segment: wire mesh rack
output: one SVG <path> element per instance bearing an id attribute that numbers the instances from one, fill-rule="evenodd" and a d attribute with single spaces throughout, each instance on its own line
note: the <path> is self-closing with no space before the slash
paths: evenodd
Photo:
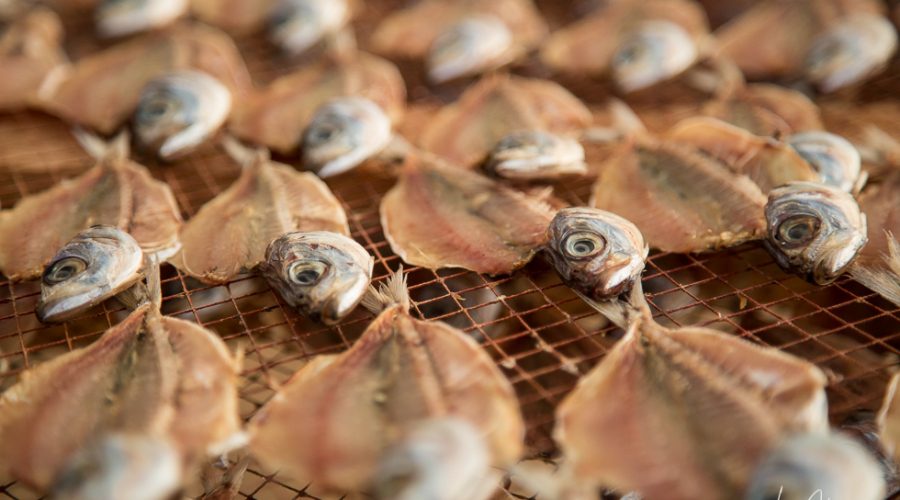
<path id="1" fill-rule="evenodd" d="M 846 277 L 827 287 L 817 287 L 781 271 L 760 245 L 748 244 L 733 249 L 704 255 L 651 254 L 642 282 L 657 320 L 668 326 L 704 325 L 794 354 L 818 364 L 829 376 L 828 395 L 832 421 L 837 424 L 855 411 L 878 408 L 887 382 L 900 357 L 900 309 Z M 527 422 L 527 456 L 548 457 L 556 453 L 551 436 L 554 408 L 579 379 L 609 351 L 622 334 L 569 290 L 539 258 L 512 276 L 489 277 L 458 270 L 433 271 L 406 266 L 415 316 L 448 322 L 479 341 L 513 384 Z M 304 318 L 291 309 L 258 277 L 247 275 L 221 286 L 205 286 L 167 265 L 162 268 L 163 313 L 196 322 L 218 333 L 232 349 L 245 351 L 240 387 L 240 416 L 248 420 L 292 373 L 315 355 L 343 351 L 357 339 L 373 317 L 358 310 L 338 326 L 328 328 Z M 40 289 L 37 282 L 13 283 L 0 275 L 0 391 L 12 385 L 25 370 L 62 353 L 89 344 L 127 314 L 122 307 L 111 301 L 62 325 L 42 325 L 33 314 Z M 0 116 L 0 207 L 12 207 L 21 197 L 41 191 L 92 164 L 72 138 L 67 124 L 32 111 Z M 381 196 L 393 185 L 394 175 L 382 165 L 370 164 L 356 172 L 327 181 L 347 212 L 353 237 L 376 258 L 374 278 L 378 282 L 402 264 L 385 240 L 377 214 Z M 190 218 L 202 205 L 224 189 L 239 175 L 238 166 L 212 146 L 173 164 L 161 165 L 140 157 L 156 177 L 170 184 L 185 218 Z M 319 498 L 315 484 L 294 484 L 252 464 L 241 485 L 240 495 L 249 498 Z M 287 64 L 257 39 L 237 40 L 257 82 L 261 84 L 303 62 Z M 555 185 L 555 195 L 570 205 L 586 204 L 591 180 L 581 180 Z M 410 82 L 410 98 L 427 108 L 444 99 Z M 0 498 L 31 498 L 35 494 L 18 484 L 0 484 Z M 91 33 L 90 18 L 77 16 L 65 20 L 70 33 Z M 95 49 L 96 40 L 70 40 L 68 50 L 76 55 Z M 369 24 L 389 2 L 373 2 Z M 508 489 L 499 494 L 509 498 L 526 498 Z M 368 24 L 358 27 L 364 36 Z"/>

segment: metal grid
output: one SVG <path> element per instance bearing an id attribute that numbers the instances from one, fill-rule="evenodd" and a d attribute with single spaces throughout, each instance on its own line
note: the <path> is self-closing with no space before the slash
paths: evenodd
<path id="1" fill-rule="evenodd" d="M 705 325 L 795 354 L 816 363 L 830 375 L 828 393 L 832 419 L 836 424 L 855 409 L 877 409 L 887 380 L 900 355 L 900 309 L 847 278 L 827 287 L 815 287 L 782 272 L 759 245 L 750 244 L 722 252 L 702 255 L 651 254 L 643 282 L 657 320 L 666 325 Z M 415 316 L 448 322 L 480 341 L 513 384 L 526 417 L 528 456 L 549 456 L 555 452 L 551 436 L 554 408 L 576 383 L 615 343 L 622 335 L 562 284 L 547 264 L 537 259 L 515 275 L 492 278 L 458 270 L 432 271 L 406 266 Z M 295 313 L 258 277 L 246 276 L 222 286 L 205 286 L 165 265 L 163 269 L 164 314 L 195 321 L 217 332 L 233 350 L 244 349 L 245 361 L 240 384 L 240 415 L 247 420 L 273 395 L 273 389 L 315 354 L 341 352 L 359 337 L 372 316 L 359 310 L 337 327 L 326 328 Z M 69 350 L 89 344 L 127 313 L 112 301 L 63 325 L 41 325 L 33 314 L 40 287 L 36 282 L 12 283 L 0 276 L 0 391 L 11 386 L 23 370 Z M 11 207 L 23 196 L 45 189 L 91 163 L 71 138 L 67 126 L 50 117 L 28 112 L 0 117 L 0 206 Z M 401 264 L 386 242 L 378 219 L 378 203 L 395 179 L 380 165 L 369 165 L 361 171 L 327 182 L 348 213 L 352 234 L 376 258 L 375 281 L 380 281 Z M 172 165 L 157 165 L 143 157 L 153 174 L 170 185 L 187 219 L 203 205 L 237 178 L 239 167 L 212 146 Z M 241 486 L 241 495 L 254 498 L 319 498 L 316 486 L 290 483 L 252 465 Z M 288 69 L 261 42 L 238 40 L 259 84 Z M 554 194 L 572 205 L 586 204 L 590 180 L 557 185 Z M 33 493 L 14 483 L 0 486 L 0 498 L 30 498 Z M 413 84 L 413 100 L 433 104 L 436 98 Z M 69 32 L 89 26 L 84 19 L 69 19 Z M 93 44 L 84 42 L 72 51 L 92 50 Z M 523 499 L 506 491 L 506 497 Z"/>

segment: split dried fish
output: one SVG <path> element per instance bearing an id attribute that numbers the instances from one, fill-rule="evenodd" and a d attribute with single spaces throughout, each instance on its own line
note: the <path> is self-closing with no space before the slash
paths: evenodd
<path id="1" fill-rule="evenodd" d="M 826 284 L 832 282 L 850 266 L 867 241 L 867 230 L 866 217 L 852 196 L 846 192 L 823 184 L 806 182 L 792 182 L 771 191 L 765 209 L 767 236 L 763 243 L 781 267 L 794 272 L 817 284 Z"/>
<path id="2" fill-rule="evenodd" d="M 547 33 L 547 26 L 531 0 L 464 0 L 449 2 L 438 0 L 424 0 L 411 7 L 393 13 L 383 20 L 370 39 L 374 51 L 390 57 L 425 61 L 429 81 L 440 83 L 461 77 L 475 75 L 501 67 L 518 59 L 537 46 Z"/>
<path id="3" fill-rule="evenodd" d="M 151 80 L 174 71 L 189 69 L 205 72 L 227 86 L 233 94 L 241 94 L 251 87 L 250 77 L 238 50 L 230 38 L 218 30 L 198 24 L 178 27 L 168 31 L 143 35 L 77 61 L 73 66 L 61 68 L 48 76 L 40 90 L 38 107 L 67 121 L 85 126 L 105 135 L 113 134 L 127 121 L 137 107 L 144 88 Z"/>
<path id="4" fill-rule="evenodd" d="M 97 159 L 97 165 L 75 178 L 67 180 L 44 192 L 25 197 L 13 208 L 0 212 L 0 271 L 13 280 L 31 279 L 40 276 L 45 266 L 64 245 L 82 230 L 97 224 L 111 225 L 129 233 L 147 254 L 154 254 L 162 261 L 179 248 L 178 232 L 182 222 L 180 212 L 169 186 L 153 178 L 146 168 L 127 159 L 128 151 L 128 138 L 124 133 L 108 144 L 95 137 L 80 132 L 79 138 L 90 154 Z"/>
<path id="5" fill-rule="evenodd" d="M 575 137 L 592 123 L 591 113 L 581 101 L 558 84 L 544 80 L 498 75 L 486 77 L 465 91 L 457 102 L 442 109 L 431 119 L 416 141 L 422 148 L 438 155 L 457 165 L 469 167 L 485 162 L 487 169 L 503 177 L 516 178 L 548 178 L 570 173 L 585 173 L 584 150 Z"/>
<path id="6" fill-rule="evenodd" d="M 615 213 L 633 222 L 640 230 L 649 246 L 666 251 L 683 253 L 718 249 L 761 238 L 765 233 L 763 210 L 766 199 L 760 188 L 747 177 L 735 175 L 720 162 L 688 146 L 649 137 L 639 137 L 624 145 L 618 154 L 604 164 L 594 187 L 591 206 Z"/>
<path id="7" fill-rule="evenodd" d="M 883 402 L 876 419 L 880 440 L 888 457 L 890 457 L 895 463 L 900 462 L 900 417 L 900 398 L 898 398 L 897 390 L 900 385 L 900 374 L 895 373 L 891 378 L 886 390 Z"/>
<path id="8" fill-rule="evenodd" d="M 269 18 L 270 28 L 269 36 L 273 43 L 288 54 L 300 54 L 319 42 L 329 37 L 334 36 L 346 26 L 352 14 L 348 0 L 278 0 Z"/>
<path id="9" fill-rule="evenodd" d="M 739 127 L 708 117 L 696 117 L 682 120 L 666 133 L 666 137 L 678 143 L 688 144 L 718 160 L 735 173 L 748 176 L 765 194 L 777 187 L 792 181 L 821 181 L 820 175 L 796 150 L 789 145 L 771 138 L 757 136 Z"/>
<path id="10" fill-rule="evenodd" d="M 758 83 L 744 86 L 733 93 L 711 101 L 704 105 L 701 112 L 706 115 L 714 117 L 745 129 L 759 136 L 785 137 L 794 133 L 820 130 L 824 129 L 820 112 L 815 103 L 802 93 L 779 85 Z"/>
<path id="11" fill-rule="evenodd" d="M 137 283 L 142 277 L 143 253 L 138 243 L 127 233 L 113 226 L 93 226 L 80 232 L 57 253 L 44 271 L 41 286 L 41 296 L 35 313 L 41 322 L 56 322 L 64 320 L 119 294 Z"/>
<path id="12" fill-rule="evenodd" d="M 109 329 L 88 347 L 76 349 L 26 371 L 19 382 L 0 396 L 0 475 L 9 476 L 38 491 L 57 490 L 63 498 L 70 488 L 83 493 L 111 488 L 129 491 L 151 479 L 156 488 L 166 484 L 180 485 L 184 474 L 209 455 L 222 453 L 240 441 L 240 422 L 237 412 L 237 379 L 239 367 L 217 335 L 191 322 L 163 316 L 159 313 L 158 270 L 153 270 L 155 285 L 150 286 L 152 302 L 138 306 L 123 322 Z M 156 448 L 153 442 L 173 445 L 178 458 L 177 476 L 171 478 L 172 468 L 165 469 L 164 478 L 155 477 L 164 464 L 155 460 L 169 453 Z M 119 435 L 138 436 L 139 440 L 116 441 Z M 153 468 L 143 469 L 148 460 L 155 464 Z"/>
<path id="13" fill-rule="evenodd" d="M 241 273 L 251 271 L 264 261 L 267 244 L 291 231 L 330 231 L 347 235 L 349 231 L 346 215 L 341 205 L 324 182 L 311 173 L 296 171 L 293 167 L 270 161 L 266 151 L 250 151 L 230 140 L 226 145 L 231 155 L 243 165 L 240 177 L 227 189 L 205 204 L 184 226 L 181 232 L 182 249 L 170 260 L 172 264 L 184 273 L 208 283 L 225 283 Z"/>
<path id="14" fill-rule="evenodd" d="M 626 335 L 575 388 L 558 407 L 554 434 L 575 480 L 595 487 L 601 485 L 624 492 L 633 490 L 645 498 L 687 499 L 704 498 L 742 498 L 757 464 L 788 435 L 799 432 L 826 432 L 828 428 L 824 374 L 812 364 L 771 348 L 764 348 L 715 330 L 696 327 L 669 329 L 654 322 L 638 285 L 631 296 L 638 309 L 620 304 L 597 304 L 598 309 L 626 329 Z"/>
<path id="15" fill-rule="evenodd" d="M 900 202 L 898 198 L 900 191 L 900 173 L 895 171 L 887 176 L 882 182 L 867 187 L 860 196 L 859 204 L 866 217 L 868 230 L 868 243 L 862 250 L 857 261 L 849 271 L 854 279 L 894 303 L 900 306 L 900 243 L 897 239 L 900 235 Z"/>
<path id="16" fill-rule="evenodd" d="M 639 90 L 679 75 L 697 62 L 701 55 L 703 46 L 709 34 L 707 19 L 701 6 L 690 0 L 611 1 L 589 16 L 553 33 L 541 49 L 540 57 L 544 64 L 557 71 L 598 76 L 609 75 L 623 91 L 630 92 Z"/>
<path id="17" fill-rule="evenodd" d="M 187 12 L 190 0 L 102 0 L 96 8 L 95 16 L 98 33 L 104 37 L 120 37 L 163 27 L 170 24 Z"/>
<path id="18" fill-rule="evenodd" d="M 880 500 L 885 498 L 885 483 L 880 466 L 866 449 L 854 440 L 836 433 L 826 434 L 801 434 L 787 438 L 768 454 L 756 470 L 745 498 L 749 500 L 763 500 L 775 498 L 786 500 L 805 500 L 818 497 L 831 499 L 848 498 L 863 500 Z"/>
<path id="19" fill-rule="evenodd" d="M 379 105 L 366 98 L 352 96 L 339 98 L 325 103 L 317 109 L 303 134 L 303 165 L 314 172 L 320 177 L 325 178 L 340 174 L 352 169 L 385 149 L 391 141 L 391 120 Z"/>
<path id="20" fill-rule="evenodd" d="M 291 305 L 306 314 L 322 320 L 325 324 L 335 324 L 355 308 L 362 299 L 371 281 L 374 260 L 364 248 L 349 237 L 337 233 L 321 231 L 287 233 L 270 243 L 266 251 L 266 258 L 260 269 L 272 287 Z"/>
<path id="21" fill-rule="evenodd" d="M 897 35 L 892 25 L 883 15 L 881 2 L 866 0 L 806 0 L 787 2 L 769 0 L 756 5 L 717 31 L 716 36 L 719 41 L 720 54 L 736 62 L 748 77 L 754 79 L 799 77 L 808 80 L 825 93 L 860 82 L 881 70 L 897 47 Z"/>
<path id="22" fill-rule="evenodd" d="M 205 73 L 191 70 L 186 70 L 165 74 L 153 79 L 143 88 L 134 117 L 134 129 L 136 138 L 140 146 L 153 151 L 155 155 L 164 160 L 171 160 L 192 150 L 216 133 L 225 122 L 231 109 L 232 97 L 228 88 L 213 77 Z"/>
<path id="23" fill-rule="evenodd" d="M 396 460 L 396 445 L 402 446 L 405 435 L 414 438 L 424 423 L 436 418 L 456 418 L 471 425 L 488 450 L 488 462 L 495 467 L 508 466 L 519 458 L 523 447 L 524 425 L 513 388 L 487 354 L 467 335 L 442 323 L 414 319 L 408 314 L 409 298 L 402 271 L 392 276 L 380 292 L 373 291 L 363 304 L 372 310 L 381 312 L 349 350 L 341 354 L 317 357 L 295 374 L 249 423 L 250 451 L 264 466 L 301 480 L 315 480 L 317 485 L 328 490 L 345 491 L 368 490 L 375 486 L 379 469 L 386 460 Z M 443 456 L 449 462 L 435 465 L 445 470 L 456 470 L 457 460 L 452 456 Z"/>
<path id="24" fill-rule="evenodd" d="M 604 300 L 629 291 L 640 278 L 649 249 L 644 243 L 643 237 L 637 227 L 629 221 L 612 213 L 585 207 L 561 209 L 555 216 L 550 224 L 547 251 L 551 261 L 565 283 L 594 300 Z"/>
<path id="25" fill-rule="evenodd" d="M 318 62 L 276 80 L 263 90 L 247 97 L 235 110 L 229 124 L 230 130 L 240 138 L 263 145 L 281 154 L 289 154 L 296 151 L 304 137 L 323 142 L 342 137 L 345 133 L 354 138 L 362 131 L 383 135 L 384 120 L 379 115 L 386 115 L 392 123 L 397 123 L 402 117 L 405 105 L 405 84 L 397 68 L 389 62 L 364 52 L 349 58 L 321 58 Z M 381 113 L 371 111 L 371 105 L 348 104 L 336 111 L 341 111 L 350 105 L 350 114 L 338 113 L 344 119 L 337 122 L 320 117 L 320 139 L 311 137 L 312 133 L 307 130 L 317 113 L 328 116 L 334 113 L 334 108 L 320 109 L 332 100 L 352 96 L 366 99 L 377 105 Z M 353 110 L 364 112 L 365 122 L 353 122 Z M 352 133 L 342 130 L 350 124 L 354 126 Z"/>
<path id="26" fill-rule="evenodd" d="M 63 33 L 62 23 L 56 14 L 48 9 L 38 7 L 26 12 L 9 14 L 14 17 L 7 19 L 0 16 L 0 64 L 4 69 L 4 76 L 0 81 L 0 111 L 11 111 L 23 108 L 34 99 L 36 90 L 48 75 L 56 68 L 65 64 L 68 59 L 62 49 Z"/>
<path id="27" fill-rule="evenodd" d="M 437 157 L 408 157 L 397 184 L 383 197 L 380 208 L 381 223 L 392 250 L 407 263 L 433 269 L 457 267 L 492 275 L 509 273 L 525 265 L 546 241 L 546 230 L 555 212 L 545 202 L 502 185 L 475 172 L 457 168 L 443 163 Z"/>
<path id="28" fill-rule="evenodd" d="M 490 468 L 490 453 L 476 428 L 464 420 L 456 418 L 434 418 L 417 424 L 401 441 L 390 448 L 380 462 L 374 483 L 376 498 L 384 500 L 418 500 L 427 498 L 437 500 L 486 500 L 497 488 L 500 476 Z"/>
<path id="29" fill-rule="evenodd" d="M 202 22 L 224 30 L 231 33 L 249 33 L 257 30 L 266 24 L 278 0 L 190 0 L 190 6 L 192 15 Z"/>

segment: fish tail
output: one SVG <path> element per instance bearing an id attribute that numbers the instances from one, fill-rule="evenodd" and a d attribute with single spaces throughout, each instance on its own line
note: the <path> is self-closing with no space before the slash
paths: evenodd
<path id="1" fill-rule="evenodd" d="M 72 131 L 75 138 L 87 153 L 97 161 L 112 159 L 123 159 L 128 157 L 130 153 L 130 136 L 125 128 L 109 141 L 81 127 L 74 127 Z"/>
<path id="2" fill-rule="evenodd" d="M 372 313 L 377 314 L 391 306 L 396 305 L 400 305 L 407 311 L 410 307 L 410 299 L 407 284 L 407 278 L 401 265 L 398 270 L 394 272 L 387 278 L 386 283 L 381 284 L 377 289 L 374 285 L 370 285 L 367 293 L 362 300 L 362 305 Z"/>

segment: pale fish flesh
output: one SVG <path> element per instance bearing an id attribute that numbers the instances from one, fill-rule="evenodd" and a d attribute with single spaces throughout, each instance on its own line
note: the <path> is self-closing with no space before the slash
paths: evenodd
<path id="1" fill-rule="evenodd" d="M 34 8 L 33 10 L 19 14 L 13 19 L 0 19 L 0 64 L 4 69 L 4 76 L 0 81 L 0 111 L 14 111 L 29 105 L 35 98 L 36 91 L 47 76 L 56 68 L 66 64 L 67 58 L 62 48 L 63 28 L 60 19 L 53 11 L 43 8 Z"/>

